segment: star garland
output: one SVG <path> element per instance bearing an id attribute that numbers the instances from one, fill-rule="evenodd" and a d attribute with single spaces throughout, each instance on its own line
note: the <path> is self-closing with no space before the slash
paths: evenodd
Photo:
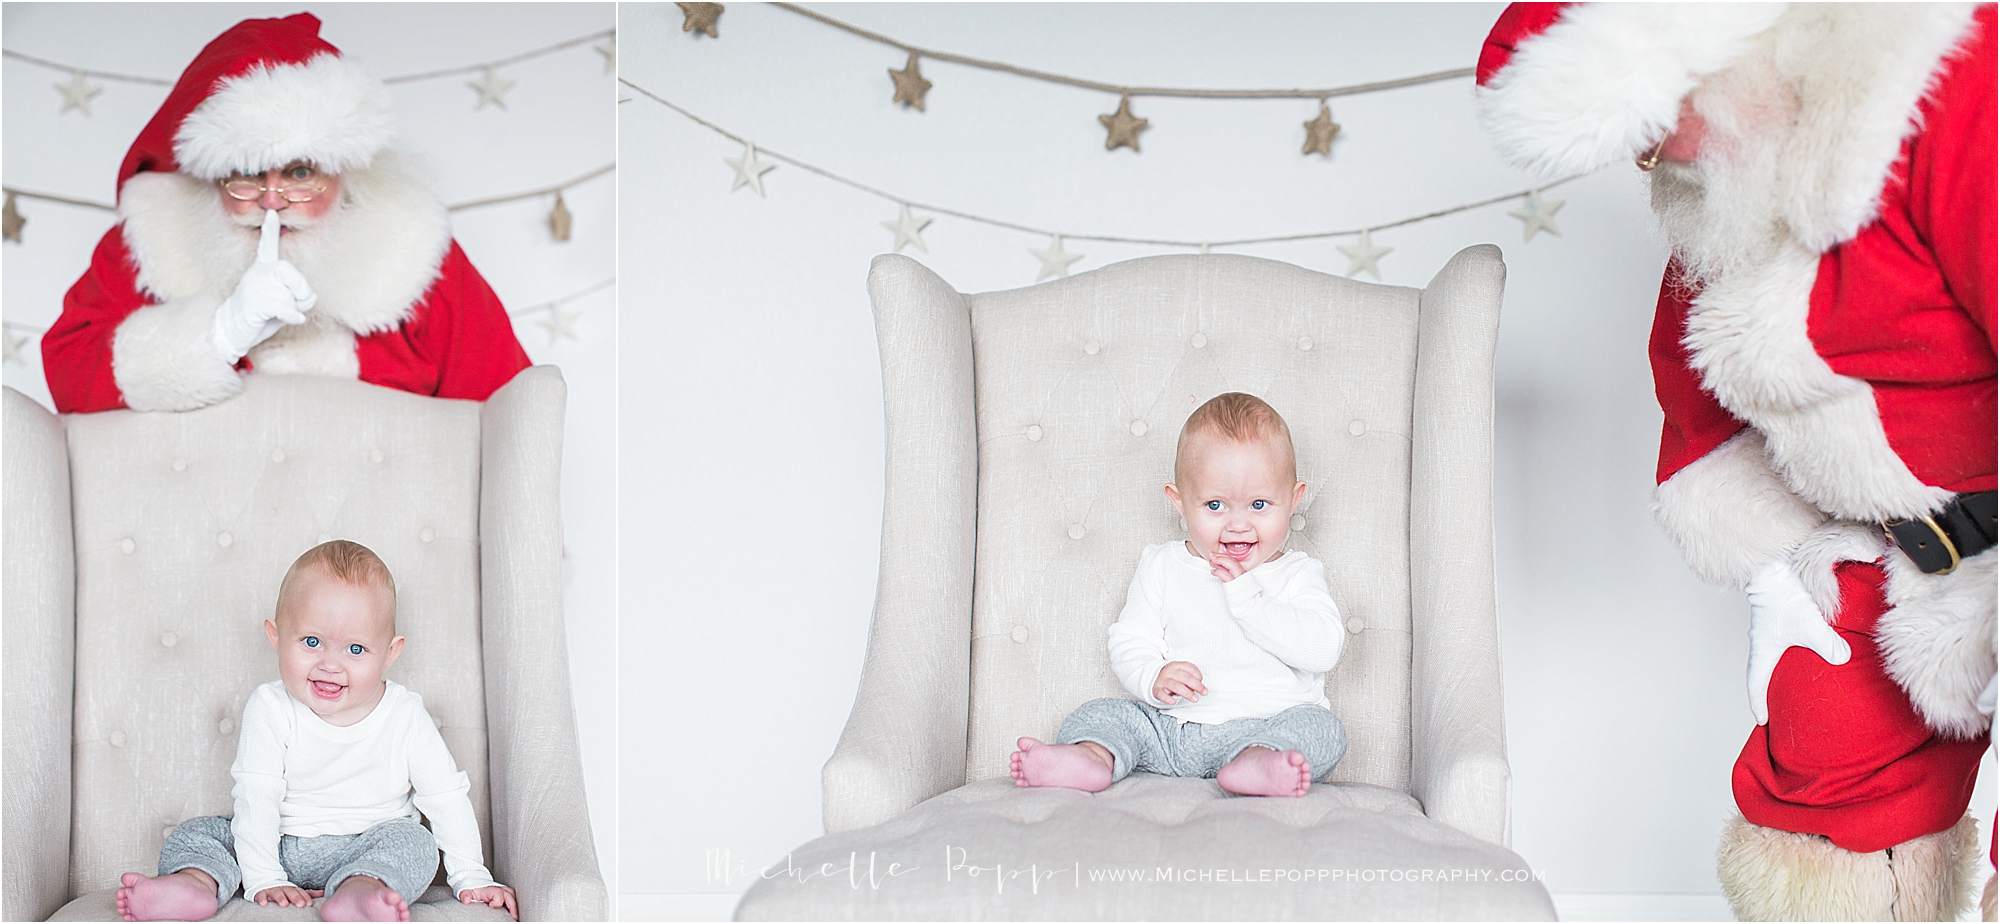
<path id="1" fill-rule="evenodd" d="M 1313 99 L 1319 103 L 1317 117 L 1303 123 L 1306 135 L 1300 156 L 1318 155 L 1331 161 L 1333 144 L 1342 128 L 1332 118 L 1328 100 L 1333 97 L 1357 95 L 1470 77 L 1476 72 L 1473 68 L 1459 68 L 1384 80 L 1317 89 L 1233 89 L 1135 86 L 1092 80 L 949 52 L 924 48 L 863 28 L 791 2 L 777 2 L 759 5 L 789 12 L 862 39 L 896 49 L 906 55 L 903 69 L 886 68 L 892 82 L 891 105 L 925 112 L 925 97 L 934 84 L 920 72 L 920 61 L 926 58 L 1044 82 L 1117 95 L 1117 111 L 1096 117 L 1106 131 L 1105 151 L 1129 148 L 1136 154 L 1140 153 L 1139 133 L 1150 128 L 1150 120 L 1134 115 L 1130 107 L 1134 98 L 1273 99 Z M 677 3 L 683 15 L 681 31 L 694 39 L 718 39 L 716 24 L 725 9 L 724 3 Z"/>
<path id="2" fill-rule="evenodd" d="M 894 85 L 892 103 L 923 111 L 925 107 L 924 97 L 932 86 L 932 82 L 922 77 L 919 66 L 919 56 L 912 51 L 903 70 L 887 69 Z"/>
<path id="3" fill-rule="evenodd" d="M 26 219 L 19 213 L 16 202 L 16 195 L 12 190 L 5 191 L 4 211 L 0 213 L 4 226 L 4 241 L 21 243 Z"/>
<path id="4" fill-rule="evenodd" d="M 90 86 L 83 71 L 73 72 L 70 82 L 54 84 L 53 87 L 62 98 L 62 106 L 58 114 L 65 114 L 71 111 L 80 111 L 86 118 L 91 115 L 89 106 L 92 99 L 103 92 L 101 87 Z"/>
<path id="5" fill-rule="evenodd" d="M 732 192 L 747 186 L 753 189 L 759 197 L 764 197 L 765 193 L 762 178 L 763 174 L 776 168 L 776 165 L 764 164 L 758 159 L 757 150 L 754 144 L 746 140 L 744 144 L 744 155 L 737 159 L 724 158 L 724 162 L 735 169 L 735 180 L 731 188 Z"/>
<path id="6" fill-rule="evenodd" d="M 920 236 L 921 231 L 934 220 L 928 217 L 918 220 L 906 203 L 901 208 L 899 216 L 896 220 L 881 223 L 882 227 L 891 231 L 895 236 L 892 252 L 900 252 L 906 244 L 912 245 L 920 252 L 929 252 Z"/>
<path id="7" fill-rule="evenodd" d="M 33 328 L 7 323 L 0 330 L 0 358 L 0 362 L 22 366 L 21 357 L 25 348 L 33 339 L 32 335 L 36 332 Z"/>
<path id="8" fill-rule="evenodd" d="M 1542 198 L 1538 192 L 1530 192 L 1527 196 L 1523 208 L 1507 213 L 1523 222 L 1523 242 L 1532 241 L 1536 234 L 1544 231 L 1554 236 L 1561 236 L 1554 222 L 1555 215 L 1564 205 L 1563 201 Z"/>
<path id="9" fill-rule="evenodd" d="M 491 105 L 502 110 L 507 109 L 504 94 L 513 88 L 517 81 L 501 79 L 492 67 L 484 68 L 482 79 L 465 84 L 476 93 L 478 98 L 474 107 L 476 111 Z"/>
<path id="10" fill-rule="evenodd" d="M 393 76 L 382 79 L 384 84 L 403 84 L 463 75 L 480 75 L 480 79 L 466 83 L 477 95 L 474 104 L 475 111 L 491 107 L 506 110 L 504 96 L 518 81 L 499 77 L 499 69 L 582 45 L 605 41 L 605 45 L 594 45 L 595 51 L 604 58 L 604 75 L 615 73 L 615 30 L 601 30 L 592 33 L 528 50 L 488 62 Z M 82 68 L 13 50 L 0 50 L 0 57 L 10 58 L 68 74 L 68 82 L 51 84 L 61 99 L 60 116 L 76 110 L 86 117 L 91 116 L 90 102 L 104 91 L 104 87 L 90 83 L 90 79 L 170 88 L 176 81 L 156 77 Z M 719 16 L 720 4 L 682 4 L 686 6 L 715 6 Z"/>
<path id="11" fill-rule="evenodd" d="M 724 5 L 720 3 L 704 2 L 680 2 L 676 4 L 684 16 L 682 31 L 692 33 L 698 37 L 704 35 L 712 39 L 719 38 L 718 21 L 724 10 Z"/>
<path id="12" fill-rule="evenodd" d="M 767 195 L 763 176 L 782 163 L 896 204 L 898 216 L 879 224 L 893 235 L 889 248 L 896 253 L 908 245 L 928 254 L 920 233 L 940 214 L 975 223 L 1031 234 L 1047 240 L 1043 249 L 1026 251 L 1039 262 L 1036 282 L 1067 275 L 1084 255 L 1070 252 L 1065 245 L 1071 240 L 1151 245 L 1209 253 L 1212 248 L 1325 239 L 1349 241 L 1335 247 L 1348 260 L 1347 277 L 1356 278 L 1363 274 L 1382 279 L 1380 262 L 1396 249 L 1376 243 L 1373 234 L 1507 202 L 1519 201 L 1523 207 L 1507 214 L 1524 222 L 1524 241 L 1531 241 L 1537 232 L 1557 233 L 1553 220 L 1564 201 L 1547 196 L 1547 190 L 1578 180 L 1587 174 L 1572 175 L 1538 187 L 1461 204 L 1366 227 L 1215 241 L 1198 241 L 1075 233 L 1036 227 L 940 206 L 926 205 L 768 149 L 695 114 L 622 76 L 618 81 L 633 92 L 743 147 L 742 158 L 719 158 L 736 172 L 731 192 L 750 185 L 760 197 Z M 918 208 L 935 215 L 918 216 Z"/>
<path id="13" fill-rule="evenodd" d="M 1150 119 L 1135 117 L 1130 110 L 1130 96 L 1123 96 L 1120 101 L 1118 109 L 1112 114 L 1098 116 L 1098 121 L 1108 130 L 1104 148 L 1108 151 L 1123 147 L 1130 147 L 1136 154 L 1140 152 L 1139 133 L 1149 127 Z"/>
<path id="14" fill-rule="evenodd" d="M 614 172 L 616 164 L 607 164 L 560 183 L 540 188 L 465 201 L 448 205 L 447 210 L 454 213 L 554 195 L 552 208 L 546 219 L 553 240 L 563 242 L 568 240 L 573 218 L 562 197 L 563 192 L 583 183 Z M 110 213 L 116 213 L 116 207 L 108 203 L 6 187 L 4 214 L 5 241 L 22 244 L 22 229 L 26 222 L 16 206 L 16 197 L 50 202 Z"/>

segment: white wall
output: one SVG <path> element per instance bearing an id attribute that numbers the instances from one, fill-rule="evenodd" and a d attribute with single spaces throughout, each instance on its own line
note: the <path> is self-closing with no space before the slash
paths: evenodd
<path id="1" fill-rule="evenodd" d="M 706 877 L 706 850 L 726 850 L 753 871 L 820 832 L 818 774 L 852 702 L 873 597 L 882 484 L 880 379 L 864 276 L 871 257 L 890 248 L 894 206 L 785 165 L 764 176 L 769 198 L 729 189 L 738 146 L 647 100 L 620 105 L 625 172 L 623 464 L 623 776 L 625 913 L 724 913 L 741 887 Z M 1737 596 L 1698 584 L 1647 514 L 1659 425 L 1645 354 L 1651 311 L 1665 257 L 1636 170 L 1614 169 L 1559 190 L 1562 236 L 1525 243 L 1508 204 L 1381 235 L 1387 282 L 1419 286 L 1461 246 L 1499 242 L 1510 267 L 1498 371 L 1499 574 L 1516 847 L 1576 914 L 1614 914 L 1626 906 L 1587 893 L 1656 894 L 1655 913 L 1723 913 L 1712 869 L 1716 833 L 1732 809 L 1728 770 L 1750 727 L 1743 686 L 1746 611 Z M 893 108 L 885 72 L 903 57 L 774 8 L 731 3 L 716 41 L 684 35 L 672 4 L 623 4 L 623 76 L 767 147 L 902 195 L 986 215 L 1079 231 L 1214 239 L 1377 223 L 1526 187 L 1529 179 L 1498 161 L 1472 121 L 1469 80 L 1333 101 L 1344 131 L 1331 163 L 1297 154 L 1312 103 L 1139 100 L 1145 153 L 1105 152 L 1096 115 L 1115 108 L 1115 98 L 927 61 L 928 113 Z M 1325 86 L 1471 65 L 1500 5 L 812 5 L 835 16 L 918 44 L 1109 81 L 1196 86 Z M 939 216 L 917 257 L 965 292 L 1032 284 L 1043 239 Z M 1244 249 L 1330 273 L 1347 267 L 1331 242 Z M 1072 242 L 1082 271 L 1156 250 Z"/>
<path id="2" fill-rule="evenodd" d="M 611 876 L 615 793 L 612 653 L 615 635 L 613 534 L 614 462 L 605 449 L 614 437 L 615 297 L 609 290 L 578 300 L 580 340 L 554 344 L 530 318 L 516 321 L 516 331 L 534 362 L 560 364 L 569 385 L 563 507 L 568 565 L 565 605 L 582 755 L 600 861 Z M 501 75 L 519 82 L 507 97 L 508 111 L 472 109 L 477 96 L 457 77 L 392 86 L 404 145 L 427 160 L 437 193 L 447 202 L 530 189 L 565 180 L 614 160 L 613 79 L 590 47 L 579 47 L 507 68 Z M 490 60 L 613 26 L 611 3 L 491 6 L 467 4 L 321 5 L 312 9 L 324 21 L 321 35 L 382 77 Z M 89 115 L 59 114 L 60 98 L 50 86 L 68 76 L 9 58 L 4 62 L 5 180 L 7 186 L 109 202 L 123 153 L 166 95 L 166 87 L 104 82 Z M 174 79 L 205 43 L 239 19 L 297 13 L 297 4 L 147 4 L 9 4 L 4 8 L 5 48 L 88 68 Z M 542 223 L 550 203 L 541 199 L 454 215 L 455 237 L 509 307 L 527 307 L 613 277 L 614 179 L 606 177 L 578 187 L 564 196 L 575 218 L 572 241 L 554 244 Z M 59 315 L 63 293 L 85 268 L 92 248 L 113 219 L 109 214 L 24 199 L 17 206 L 28 218 L 23 244 L 4 244 L 4 316 L 7 322 L 44 327 Z M 6 384 L 48 404 L 38 345 L 32 344 L 0 373 Z"/>

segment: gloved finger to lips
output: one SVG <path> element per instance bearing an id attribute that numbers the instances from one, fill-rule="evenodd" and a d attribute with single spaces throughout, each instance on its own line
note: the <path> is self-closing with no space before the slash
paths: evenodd
<path id="1" fill-rule="evenodd" d="M 267 209 L 262 223 L 257 253 L 257 261 L 261 263 L 277 263 L 279 252 L 280 220 L 277 211 Z"/>

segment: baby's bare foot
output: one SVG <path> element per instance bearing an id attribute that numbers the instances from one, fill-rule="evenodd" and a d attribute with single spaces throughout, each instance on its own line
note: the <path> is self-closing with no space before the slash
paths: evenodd
<path id="1" fill-rule="evenodd" d="M 389 921 L 404 922 L 410 919 L 407 903 L 400 895 L 381 881 L 367 876 L 355 875 L 343 880 L 320 905 L 320 918 L 324 921 Z"/>
<path id="2" fill-rule="evenodd" d="M 163 920 L 200 921 L 212 917 L 218 909 L 217 887 L 213 880 L 198 871 L 190 869 L 163 876 L 147 876 L 133 871 L 121 875 L 121 885 L 116 894 L 117 911 L 124 921 L 150 921 Z"/>
<path id="3" fill-rule="evenodd" d="M 1302 753 L 1296 750 L 1279 751 L 1260 746 L 1253 746 L 1244 750 L 1218 772 L 1217 779 L 1224 790 L 1240 795 L 1301 796 L 1307 792 L 1311 782 L 1311 772 L 1308 762 Z"/>
<path id="4" fill-rule="evenodd" d="M 1110 786 L 1114 767 L 1084 744 L 1048 744 L 1031 737 L 1021 737 L 1017 742 L 1019 749 L 1011 755 L 1011 773 L 1017 786 L 1051 786 L 1098 792 Z"/>

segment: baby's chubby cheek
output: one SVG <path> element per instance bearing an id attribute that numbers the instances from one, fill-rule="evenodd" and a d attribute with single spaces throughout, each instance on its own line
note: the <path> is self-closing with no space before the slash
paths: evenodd
<path id="1" fill-rule="evenodd" d="M 1287 545 L 1288 537 L 1288 529 L 1281 528 L 1263 537 L 1259 549 L 1259 564 L 1275 559 Z"/>

